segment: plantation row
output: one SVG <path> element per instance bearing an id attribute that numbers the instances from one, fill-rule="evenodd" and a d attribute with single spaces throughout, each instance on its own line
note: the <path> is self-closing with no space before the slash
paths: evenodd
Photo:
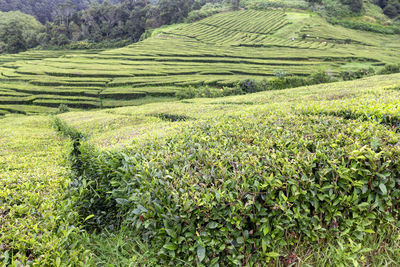
<path id="1" fill-rule="evenodd" d="M 279 38 L 272 36 L 276 31 L 290 24 L 284 12 L 280 11 L 263 11 L 247 10 L 228 14 L 220 14 L 207 18 L 196 23 L 176 27 L 171 30 L 165 30 L 161 33 L 168 36 L 184 37 L 207 43 L 232 45 L 233 46 L 263 46 L 267 47 L 272 46 L 280 47 L 303 48 L 332 48 L 335 44 L 328 44 L 324 42 L 308 42 L 297 39 L 292 40 L 293 35 L 289 35 L 285 38 Z"/>
<path id="2" fill-rule="evenodd" d="M 77 53 L 82 53 L 82 51 L 66 51 L 62 50 L 56 51 L 58 50 L 52 51 L 41 50 L 39 51 L 30 51 L 24 52 L 17 54 L 4 54 L 0 55 L 0 66 L 8 62 L 14 62 L 18 60 L 39 60 L 47 58 L 57 58 L 66 55 L 66 54 L 71 55 Z M 97 53 L 101 51 L 102 50 L 85 50 L 85 53 Z"/>

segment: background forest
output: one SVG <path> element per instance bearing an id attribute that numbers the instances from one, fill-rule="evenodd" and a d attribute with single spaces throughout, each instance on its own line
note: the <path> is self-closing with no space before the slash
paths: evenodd
<path id="1" fill-rule="evenodd" d="M 385 33 L 398 33 L 400 30 L 382 27 L 397 25 L 400 12 L 400 0 L 373 0 L 369 1 L 357 0 L 308 0 L 309 5 L 302 5 L 303 1 L 268 1 L 246 0 L 163 0 L 154 1 L 144 0 L 108 0 L 104 1 L 86 0 L 0 0 L 0 53 L 16 53 L 38 46 L 45 49 L 61 47 L 72 49 L 101 48 L 119 47 L 137 41 L 149 35 L 150 31 L 143 35 L 148 30 L 154 29 L 164 25 L 197 20 L 227 9 L 234 9 L 251 7 L 257 9 L 280 7 L 311 8 L 328 18 L 331 23 L 340 24 L 346 27 Z M 358 16 L 362 15 L 366 8 L 365 3 L 378 9 L 377 13 L 384 14 L 393 20 L 383 19 L 379 21 L 365 21 L 343 20 L 343 18 Z"/>

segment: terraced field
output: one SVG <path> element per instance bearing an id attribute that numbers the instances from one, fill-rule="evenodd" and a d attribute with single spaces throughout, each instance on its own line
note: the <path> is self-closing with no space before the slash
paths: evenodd
<path id="1" fill-rule="evenodd" d="M 0 114 L 11 112 L 25 113 L 54 112 L 60 104 L 65 104 L 72 108 L 99 108 L 138 105 L 145 103 L 174 100 L 176 92 L 186 87 L 206 85 L 217 86 L 231 86 L 246 78 L 260 79 L 273 77 L 278 70 L 294 75 L 305 76 L 320 70 L 328 71 L 333 75 L 342 70 L 373 66 L 378 67 L 387 63 L 396 63 L 400 61 L 397 51 L 400 47 L 399 37 L 381 35 L 345 29 L 327 24 L 323 19 L 307 13 L 285 13 L 280 10 L 263 11 L 243 10 L 242 11 L 221 13 L 195 23 L 175 25 L 155 31 L 152 37 L 141 42 L 123 48 L 99 52 L 58 52 L 54 54 L 38 52 L 33 61 L 31 55 L 23 54 L 10 57 L 0 58 Z"/>

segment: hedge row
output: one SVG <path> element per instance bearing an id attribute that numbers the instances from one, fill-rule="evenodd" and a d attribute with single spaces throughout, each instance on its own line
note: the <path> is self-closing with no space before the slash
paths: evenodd
<path id="1" fill-rule="evenodd" d="M 279 256 L 280 248 L 304 242 L 318 242 L 338 237 L 362 240 L 368 235 L 385 230 L 393 224 L 399 226 L 400 188 L 400 149 L 398 145 L 400 138 L 395 132 L 376 122 L 363 122 L 343 119 L 338 117 L 292 114 L 259 111 L 242 117 L 226 117 L 199 123 L 166 140 L 155 140 L 124 151 L 98 151 L 86 144 L 76 147 L 73 159 L 73 185 L 79 198 L 78 207 L 81 217 L 94 216 L 87 224 L 88 228 L 102 228 L 117 229 L 122 224 L 126 224 L 136 235 L 159 251 L 159 264 L 185 263 L 189 265 L 211 266 L 224 265 L 248 265 L 265 262 Z"/>

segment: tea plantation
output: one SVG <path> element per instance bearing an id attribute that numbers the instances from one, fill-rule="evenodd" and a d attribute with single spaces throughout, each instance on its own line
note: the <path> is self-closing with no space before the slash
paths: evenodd
<path id="1" fill-rule="evenodd" d="M 287 9 L 249 10 L 222 12 L 195 22 L 170 25 L 146 32 L 141 41 L 123 48 L 104 50 L 80 50 L 30 51 L 13 55 L 0 55 L 0 266 L 337 266 L 397 266 L 400 260 L 400 74 L 366 76 L 370 69 L 392 73 L 400 72 L 400 35 L 358 31 L 331 24 L 315 13 Z M 296 83 L 294 89 L 271 82 L 283 76 L 292 81 L 306 81 L 321 73 L 325 74 L 318 83 Z M 214 95 L 196 94 L 183 100 L 182 94 L 201 89 L 213 91 Z M 343 73 L 362 73 L 360 80 L 346 81 Z M 245 95 L 233 95 L 239 84 L 250 88 Z M 263 91 L 249 87 L 268 84 Z"/>
<path id="2" fill-rule="evenodd" d="M 278 73 L 299 76 L 306 76 L 322 70 L 334 76 L 343 71 L 373 67 L 378 69 L 387 63 L 399 63 L 399 35 L 385 35 L 353 30 L 331 25 L 317 15 L 304 12 L 286 12 L 279 10 L 262 11 L 250 10 L 221 13 L 194 23 L 174 25 L 155 30 L 144 41 L 119 49 L 103 51 L 48 51 L 28 52 L 13 56 L 0 56 L 0 113 L 52 113 L 62 104 L 74 109 L 102 108 L 138 105 L 151 102 L 170 101 L 175 99 L 176 93 L 190 86 L 210 85 L 216 87 L 232 87 L 239 81 L 249 78 L 258 80 L 272 78 Z"/>
<path id="3" fill-rule="evenodd" d="M 9 115 L 0 120 L 1 181 L 3 190 L 0 195 L 0 261 L 6 264 L 67 265 L 100 265 L 125 266 L 129 264 L 147 266 L 175 264 L 192 266 L 275 265 L 301 264 L 306 266 L 395 265 L 400 259 L 400 238 L 398 217 L 400 164 L 399 108 L 400 74 L 376 76 L 355 81 L 335 83 L 215 99 L 197 99 L 93 111 L 78 111 L 62 114 L 56 117 Z M 72 142 L 60 134 L 72 137 Z M 95 233 L 85 232 L 96 229 Z"/>

